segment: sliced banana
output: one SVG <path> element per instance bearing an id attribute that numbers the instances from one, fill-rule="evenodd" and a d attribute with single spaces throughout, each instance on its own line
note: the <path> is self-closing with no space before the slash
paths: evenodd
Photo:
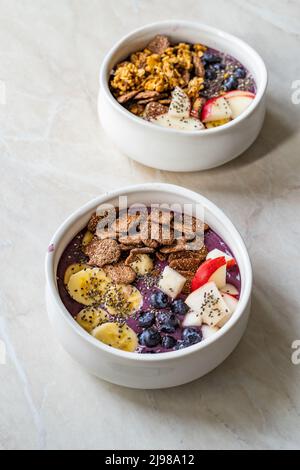
<path id="1" fill-rule="evenodd" d="M 94 307 L 86 307 L 78 313 L 75 319 L 79 324 L 82 327 L 89 333 L 95 328 L 101 324 L 109 321 L 109 317 L 108 313 L 104 310 L 100 308 Z"/>
<path id="2" fill-rule="evenodd" d="M 104 303 L 105 307 L 110 314 L 114 316 L 121 316 L 126 317 L 131 315 L 135 312 L 141 307 L 143 299 L 141 294 L 139 290 L 135 287 L 131 285 L 119 284 L 111 284 L 108 288 L 105 294 L 105 298 Z"/>
<path id="3" fill-rule="evenodd" d="M 94 234 L 88 230 L 87 230 L 83 237 L 82 242 L 82 246 L 84 247 L 88 245 L 92 240 L 94 236 Z"/>
<path id="4" fill-rule="evenodd" d="M 67 267 L 67 268 L 64 275 L 64 284 L 67 285 L 69 281 L 71 276 L 84 269 L 88 265 L 81 263 L 74 263 Z"/>
<path id="5" fill-rule="evenodd" d="M 91 334 L 97 339 L 110 346 L 121 350 L 131 352 L 135 351 L 138 345 L 138 339 L 136 334 L 130 327 L 125 324 L 121 324 L 116 322 L 108 322 L 98 326 L 92 330 Z"/>
<path id="6" fill-rule="evenodd" d="M 134 260 L 130 263 L 130 267 L 139 275 L 145 275 L 151 272 L 152 271 L 154 266 L 153 261 L 149 255 L 145 254 L 137 254 Z"/>
<path id="7" fill-rule="evenodd" d="M 87 306 L 102 302 L 104 293 L 106 290 L 109 283 L 109 279 L 103 270 L 99 268 L 84 268 L 84 269 L 72 275 L 69 280 L 67 285 L 68 291 L 71 297 L 76 301 L 82 304 Z"/>
<path id="8" fill-rule="evenodd" d="M 213 121 L 208 122 L 205 124 L 206 128 L 212 128 L 217 127 L 223 125 L 227 123 L 232 119 L 228 118 L 226 119 L 225 119 Z"/>

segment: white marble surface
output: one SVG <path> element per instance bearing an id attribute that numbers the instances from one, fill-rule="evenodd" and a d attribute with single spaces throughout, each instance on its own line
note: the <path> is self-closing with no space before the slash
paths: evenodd
<path id="1" fill-rule="evenodd" d="M 6 85 L 6 104 L 0 104 L 1 192 L 1 233 L 0 338 L 6 342 L 8 363 L 0 366 L 0 449 L 93 448 L 261 449 L 259 448 L 300 448 L 300 367 L 291 363 L 291 342 L 300 337 L 299 272 L 300 138 L 299 125 L 300 107 L 291 102 L 292 82 L 300 78 L 299 56 L 300 6 L 298 0 L 209 0 L 150 0 L 27 0 L 0 0 L 0 78 Z M 45 311 L 43 261 L 48 241 L 54 230 L 71 211 L 103 191 L 127 184 L 149 181 L 178 183 L 205 194 L 226 211 L 244 236 L 253 262 L 255 281 L 252 315 L 246 335 L 232 356 L 219 368 L 199 381 L 176 389 L 160 391 L 134 391 L 107 384 L 88 375 L 63 351 L 51 331 Z M 267 118 L 259 139 L 242 157 L 224 167 L 198 174 L 175 174 L 151 170 L 129 160 L 113 148 L 98 125 L 96 106 L 98 67 L 105 52 L 119 37 L 133 28 L 151 21 L 167 18 L 194 19 L 225 29 L 245 39 L 263 55 L 270 73 Z"/>

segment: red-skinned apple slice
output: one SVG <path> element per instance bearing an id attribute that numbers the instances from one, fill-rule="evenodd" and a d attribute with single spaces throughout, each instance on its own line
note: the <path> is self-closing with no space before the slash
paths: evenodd
<path id="1" fill-rule="evenodd" d="M 228 103 L 224 97 L 220 96 L 213 98 L 209 99 L 204 105 L 201 112 L 201 121 L 204 122 L 216 121 L 231 118 L 232 116 L 232 112 L 230 107 Z"/>
<path id="2" fill-rule="evenodd" d="M 256 95 L 250 92 L 245 92 L 241 90 L 235 90 L 224 95 L 224 97 L 228 103 L 231 109 L 232 113 L 232 117 L 235 118 L 239 116 L 252 102 Z"/>
<path id="3" fill-rule="evenodd" d="M 237 264 L 236 263 L 235 259 L 231 256 L 220 250 L 216 248 L 216 249 L 211 250 L 207 255 L 206 259 L 211 259 L 220 257 L 224 256 L 227 263 L 227 266 L 228 268 L 233 266 Z"/>
<path id="4" fill-rule="evenodd" d="M 182 325 L 184 328 L 187 327 L 194 327 L 192 326 L 200 327 L 202 324 L 202 317 L 201 313 L 198 312 L 198 313 L 191 310 L 185 316 L 183 320 Z"/>
<path id="5" fill-rule="evenodd" d="M 224 256 L 216 258 L 207 260 L 203 263 L 201 265 L 196 272 L 195 276 L 192 280 L 191 287 L 192 292 L 205 284 L 210 281 L 215 282 L 217 287 L 220 288 L 224 287 L 226 283 L 226 260 Z"/>
<path id="6" fill-rule="evenodd" d="M 213 335 L 217 332 L 218 332 L 219 328 L 217 327 L 213 327 L 204 324 L 201 329 L 202 335 L 203 340 L 208 338 Z"/>
<path id="7" fill-rule="evenodd" d="M 227 283 L 224 287 L 220 289 L 221 292 L 225 294 L 228 294 L 236 298 L 237 297 L 239 296 L 239 292 L 237 288 L 234 285 Z"/>
<path id="8" fill-rule="evenodd" d="M 256 95 L 253 93 L 249 91 L 239 90 L 235 90 L 227 92 L 222 96 L 227 99 L 238 96 L 243 96 L 253 98 L 255 98 Z"/>
<path id="9" fill-rule="evenodd" d="M 169 116 L 171 116 L 177 118 L 188 118 L 190 114 L 190 110 L 191 104 L 190 100 L 187 94 L 179 87 L 175 87 L 175 88 L 172 93 L 172 97 L 168 112 Z"/>

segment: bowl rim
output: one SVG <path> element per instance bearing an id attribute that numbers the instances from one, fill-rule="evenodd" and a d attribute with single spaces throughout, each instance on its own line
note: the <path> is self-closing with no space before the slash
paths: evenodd
<path id="1" fill-rule="evenodd" d="M 157 22 L 153 22 L 133 30 L 124 36 L 112 46 L 105 56 L 100 67 L 99 79 L 100 87 L 99 92 L 104 91 L 106 97 L 117 112 L 119 112 L 132 121 L 146 128 L 156 128 L 158 132 L 171 133 L 179 135 L 199 135 L 200 137 L 223 132 L 241 122 L 254 112 L 264 96 L 267 87 L 268 79 L 268 73 L 264 62 L 261 56 L 247 43 L 236 36 L 226 32 L 218 28 L 212 27 L 203 23 L 199 22 L 179 20 L 166 20 Z M 159 126 L 136 116 L 125 108 L 115 99 L 110 90 L 108 85 L 108 81 L 106 77 L 108 72 L 108 65 L 113 54 L 125 43 L 136 34 L 159 27 L 172 26 L 172 25 L 194 28 L 205 31 L 229 41 L 235 42 L 250 54 L 252 55 L 261 69 L 262 77 L 261 84 L 257 85 L 257 89 L 254 100 L 241 115 L 224 125 L 209 129 L 205 129 L 205 132 L 200 132 L 196 130 L 181 130 Z"/>
<path id="2" fill-rule="evenodd" d="M 54 251 L 48 248 L 45 259 L 45 266 L 46 288 L 49 288 L 55 303 L 55 307 L 59 309 L 61 315 L 74 332 L 94 347 L 114 356 L 119 358 L 128 359 L 132 361 L 152 362 L 156 362 L 180 359 L 182 357 L 199 351 L 209 346 L 216 341 L 235 325 L 238 320 L 244 313 L 250 299 L 252 288 L 252 269 L 250 259 L 244 242 L 240 234 L 228 217 L 213 203 L 202 195 L 198 193 L 177 185 L 162 183 L 148 183 L 128 186 L 119 189 L 106 192 L 88 202 L 72 213 L 58 228 L 54 234 L 49 244 L 49 248 L 54 246 Z M 234 313 L 227 323 L 216 333 L 210 337 L 196 344 L 180 350 L 155 354 L 142 354 L 134 352 L 128 352 L 116 349 L 109 346 L 94 338 L 81 327 L 75 321 L 61 300 L 56 283 L 56 275 L 53 264 L 55 247 L 60 243 L 63 236 L 76 221 L 76 220 L 97 207 L 97 205 L 115 197 L 131 193 L 146 192 L 149 190 L 172 194 L 177 193 L 191 199 L 194 203 L 199 202 L 212 212 L 215 217 L 224 225 L 228 228 L 235 238 L 236 244 L 240 245 L 245 271 L 245 276 L 243 292 L 236 309 Z"/>

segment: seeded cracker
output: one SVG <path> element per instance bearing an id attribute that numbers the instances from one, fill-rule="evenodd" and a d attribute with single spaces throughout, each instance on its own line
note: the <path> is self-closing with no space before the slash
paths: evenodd
<path id="1" fill-rule="evenodd" d="M 193 54 L 193 62 L 195 69 L 195 74 L 198 78 L 199 77 L 203 78 L 205 74 L 205 69 L 203 64 L 200 58 L 195 54 Z"/>
<path id="2" fill-rule="evenodd" d="M 126 265 L 123 261 L 113 264 L 105 265 L 103 268 L 105 272 L 115 283 L 119 283 L 130 284 L 134 281 L 136 277 L 136 273 L 135 272 L 131 267 Z"/>
<path id="3" fill-rule="evenodd" d="M 155 91 L 144 91 L 137 93 L 134 99 L 137 100 L 146 100 L 150 98 L 160 97 L 162 95 L 159 92 Z"/>
<path id="4" fill-rule="evenodd" d="M 87 227 L 90 232 L 95 233 L 97 226 L 98 223 L 101 218 L 100 216 L 96 215 L 96 213 L 93 213 L 90 219 Z"/>
<path id="5" fill-rule="evenodd" d="M 104 265 L 116 262 L 120 259 L 121 251 L 116 241 L 112 239 L 98 240 L 100 239 L 94 239 L 85 247 L 85 253 L 90 257 L 88 264 L 93 265 L 100 267 L 104 266 Z"/>
<path id="6" fill-rule="evenodd" d="M 199 264 L 206 259 L 206 257 L 208 253 L 208 251 L 205 245 L 204 244 L 200 250 L 196 250 L 188 251 L 189 250 L 174 252 L 175 253 L 170 253 L 168 259 L 169 263 L 173 261 L 173 260 L 185 258 L 191 258 L 199 260 Z"/>
<path id="7" fill-rule="evenodd" d="M 132 245 L 136 247 L 142 246 L 143 245 L 140 234 L 134 234 L 136 235 L 128 236 L 124 236 L 119 238 L 119 242 L 123 245 Z"/>

